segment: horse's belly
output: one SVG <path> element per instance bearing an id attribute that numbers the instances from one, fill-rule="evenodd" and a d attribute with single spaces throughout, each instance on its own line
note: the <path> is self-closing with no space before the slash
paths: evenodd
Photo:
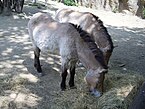
<path id="1" fill-rule="evenodd" d="M 58 53 L 58 49 L 59 50 L 56 43 L 53 43 L 49 41 L 50 42 L 44 41 L 40 42 L 37 42 L 37 46 L 41 51 L 45 53 L 51 52 L 55 53 L 53 52 Z"/>
<path id="2" fill-rule="evenodd" d="M 34 41 L 36 45 L 41 51 L 42 52 L 46 53 L 49 52 L 53 52 L 57 53 L 59 49 L 58 48 L 58 40 L 60 40 L 54 37 L 50 37 L 52 36 L 46 33 L 46 35 L 44 31 L 43 33 L 39 33 L 39 35 L 35 34 L 34 37 Z"/>
<path id="3" fill-rule="evenodd" d="M 58 54 L 59 52 L 58 48 L 56 48 L 53 46 L 40 45 L 38 45 L 38 48 L 42 51 L 40 52 L 46 53 L 50 52 Z"/>

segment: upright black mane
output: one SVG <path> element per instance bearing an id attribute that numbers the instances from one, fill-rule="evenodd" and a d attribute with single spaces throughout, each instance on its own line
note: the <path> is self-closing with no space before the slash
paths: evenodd
<path id="1" fill-rule="evenodd" d="M 110 51 L 111 52 L 113 52 L 114 47 L 113 44 L 111 37 L 108 32 L 107 29 L 103 24 L 103 22 L 99 19 L 100 18 L 94 15 L 95 14 L 89 13 L 96 19 L 97 25 L 100 26 L 98 27 L 102 29 L 101 30 L 105 33 L 107 37 L 106 37 L 108 40 L 110 44 L 110 48 L 111 46 Z"/>
<path id="2" fill-rule="evenodd" d="M 82 29 L 80 26 L 75 25 L 71 23 L 70 24 L 74 26 L 76 30 L 80 33 L 80 37 L 84 40 L 84 43 L 85 41 L 94 55 L 96 60 L 100 62 L 99 63 L 106 69 L 108 68 L 106 64 L 105 63 L 104 56 L 103 58 L 103 53 L 98 47 L 94 40 L 93 40 L 91 36 L 90 38 L 90 34 L 83 30 Z"/>

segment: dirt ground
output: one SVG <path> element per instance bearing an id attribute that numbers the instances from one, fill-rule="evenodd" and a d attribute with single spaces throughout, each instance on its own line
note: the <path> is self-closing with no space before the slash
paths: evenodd
<path id="1" fill-rule="evenodd" d="M 42 77 L 38 76 L 33 66 L 33 53 L 31 43 L 28 35 L 27 28 L 27 24 L 29 19 L 34 13 L 39 12 L 48 12 L 54 16 L 56 10 L 65 6 L 59 5 L 55 2 L 51 2 L 48 4 L 48 8 L 42 7 L 42 5 L 36 6 L 32 6 L 27 3 L 25 4 L 24 9 L 22 14 L 15 14 L 14 12 L 12 16 L 0 16 L 0 76 L 0 108 L 3 109 L 18 109 L 16 108 L 23 109 L 56 109 L 52 106 L 56 103 L 54 102 L 57 97 L 57 93 L 61 93 L 59 88 L 60 78 L 59 69 L 60 71 L 60 65 L 59 56 L 54 54 L 48 54 L 48 56 L 42 56 L 41 59 L 42 69 L 46 75 Z M 143 75 L 145 78 L 145 21 L 137 17 L 123 14 L 116 14 L 111 12 L 99 11 L 88 9 L 81 9 L 84 11 L 90 11 L 99 16 L 104 23 L 108 30 L 116 47 L 110 60 L 109 66 L 110 71 L 116 71 L 118 70 L 125 73 L 135 73 Z"/>

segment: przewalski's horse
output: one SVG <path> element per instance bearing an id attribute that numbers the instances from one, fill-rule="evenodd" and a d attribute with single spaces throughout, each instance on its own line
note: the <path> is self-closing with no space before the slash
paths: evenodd
<path id="1" fill-rule="evenodd" d="M 96 96 L 100 96 L 102 92 L 103 82 L 104 79 L 102 75 L 107 72 L 107 67 L 105 63 L 102 51 L 100 51 L 95 43 L 87 33 L 81 29 L 72 24 L 68 23 L 60 23 L 52 19 L 52 17 L 48 14 L 41 13 L 37 13 L 32 16 L 32 17 L 28 23 L 28 29 L 30 38 L 31 38 L 34 49 L 34 53 L 35 57 L 34 61 L 34 65 L 39 73 L 42 73 L 42 71 L 39 58 L 40 54 L 40 52 L 45 52 L 47 53 L 49 51 L 53 52 L 57 51 L 58 53 L 61 57 L 61 67 L 62 71 L 61 75 L 62 79 L 60 85 L 62 90 L 66 90 L 66 82 L 67 72 L 68 68 L 70 71 L 69 87 L 74 87 L 75 66 L 78 59 L 82 62 L 85 67 L 87 71 L 86 77 L 85 77 L 87 84 L 88 82 L 89 90 Z"/>
<path id="2" fill-rule="evenodd" d="M 108 64 L 110 57 L 113 51 L 113 43 L 111 37 L 108 33 L 107 29 L 106 28 L 103 24 L 103 23 L 98 17 L 91 13 L 87 12 L 80 12 L 69 9 L 61 9 L 63 10 L 58 10 L 56 14 L 55 19 L 60 22 L 68 22 L 78 25 L 84 30 L 88 32 L 93 38 L 97 44 L 97 45 L 102 51 L 105 58 L 105 62 Z"/>

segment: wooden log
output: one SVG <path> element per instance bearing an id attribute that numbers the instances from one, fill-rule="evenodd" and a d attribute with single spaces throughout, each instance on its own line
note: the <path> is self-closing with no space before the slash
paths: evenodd
<path id="1" fill-rule="evenodd" d="M 135 97 L 133 101 L 129 107 L 129 109 L 145 109 L 145 81 L 140 88 L 138 93 Z"/>

